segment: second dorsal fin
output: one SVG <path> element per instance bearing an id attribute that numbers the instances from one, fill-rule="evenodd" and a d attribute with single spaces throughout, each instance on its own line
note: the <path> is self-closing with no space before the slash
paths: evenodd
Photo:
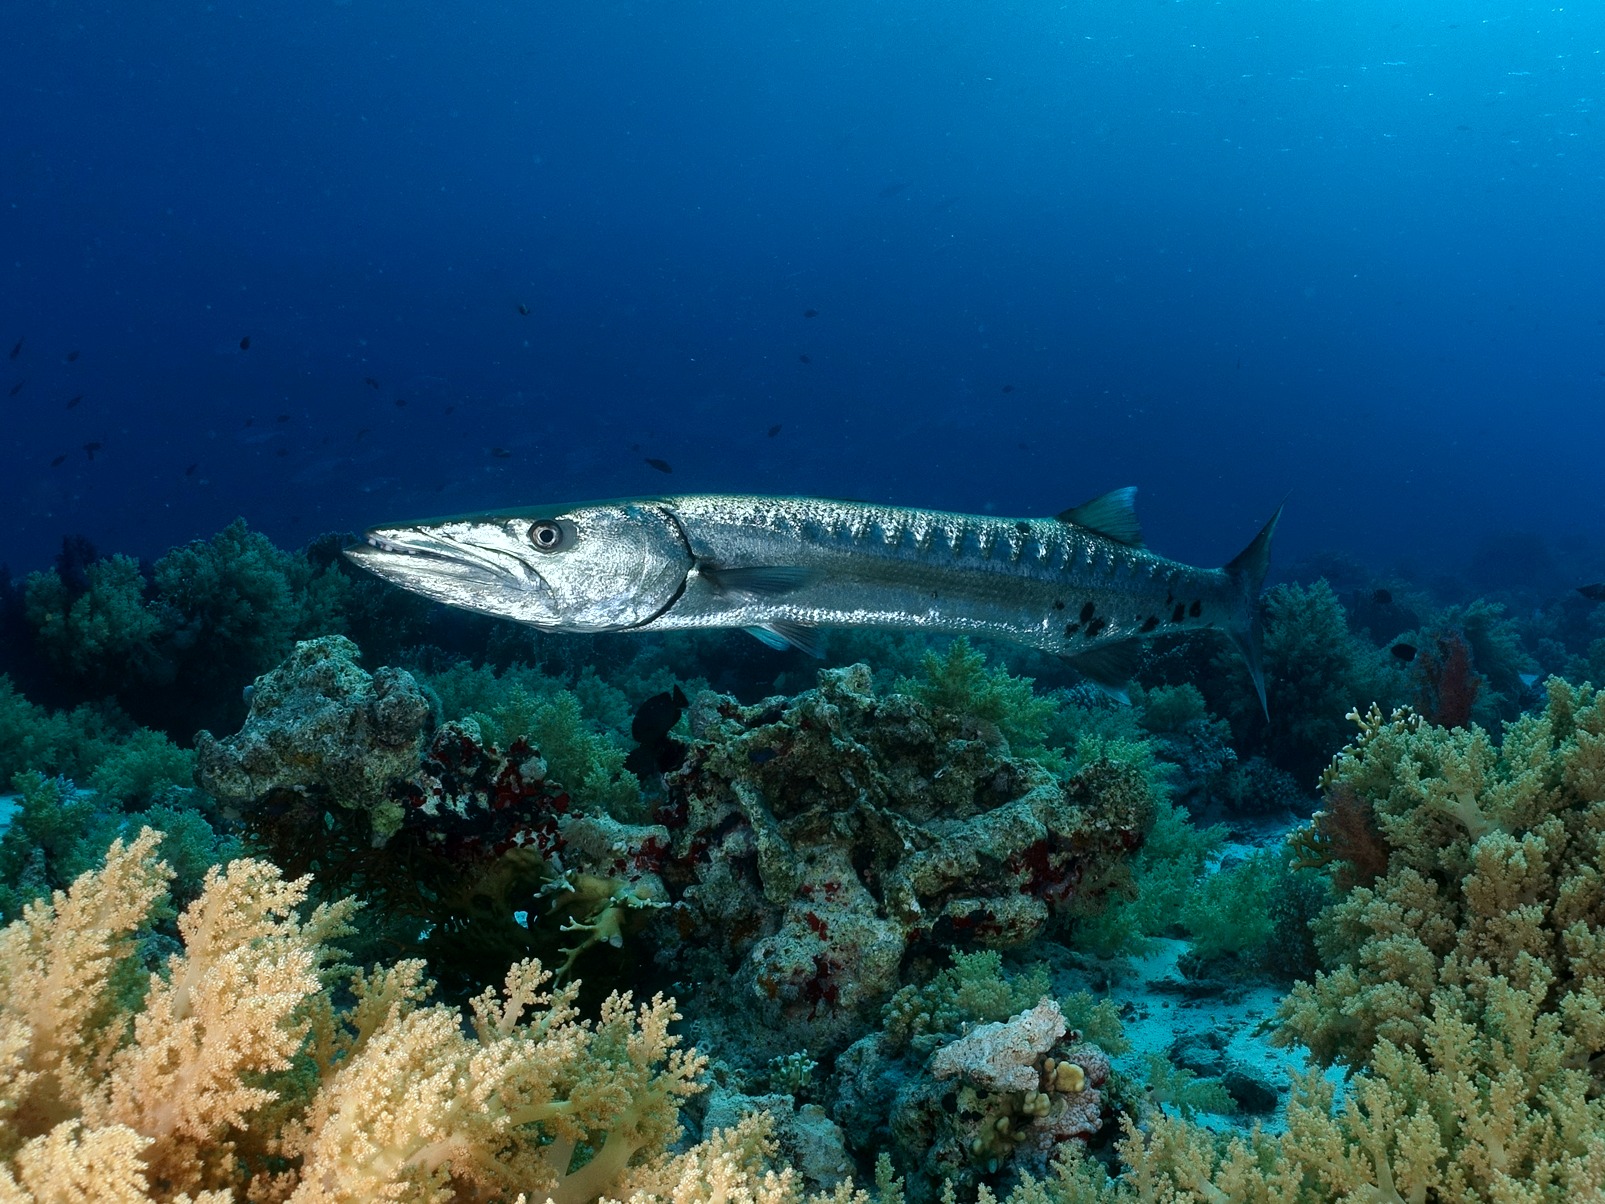
<path id="1" fill-rule="evenodd" d="M 1144 541 L 1134 506 L 1136 487 L 1129 486 L 1115 489 L 1062 512 L 1056 516 L 1060 521 L 1075 524 L 1123 544 L 1134 547 L 1142 547 Z"/>

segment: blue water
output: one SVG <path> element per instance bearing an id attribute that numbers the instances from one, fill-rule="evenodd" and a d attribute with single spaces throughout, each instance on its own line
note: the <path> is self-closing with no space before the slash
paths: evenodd
<path id="1" fill-rule="evenodd" d="M 41 567 L 68 533 L 147 556 L 243 516 L 287 546 L 321 531 L 483 507 L 662 491 L 739 490 L 829 494 L 1017 515 L 1052 512 L 1110 487 L 1135 483 L 1153 546 L 1200 563 L 1226 560 L 1287 494 L 1279 560 L 1338 548 L 1375 564 L 1406 557 L 1454 566 L 1499 532 L 1530 531 L 1566 549 L 1605 547 L 1600 481 L 1605 424 L 1605 10 L 1510 3 L 774 3 L 452 3 L 98 4 L 69 0 L 8 8 L 0 66 L 0 357 L 0 468 L 0 562 Z"/>

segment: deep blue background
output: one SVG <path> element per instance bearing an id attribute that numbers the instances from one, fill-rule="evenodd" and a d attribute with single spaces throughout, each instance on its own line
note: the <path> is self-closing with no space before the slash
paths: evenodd
<path id="1" fill-rule="evenodd" d="M 330 529 L 485 507 L 676 489 L 824 493 L 951 508 L 1041 514 L 1132 482 L 1157 550 L 1218 564 L 1291 492 L 1280 556 L 1344 547 L 1369 560 L 1463 555 L 1488 533 L 1518 528 L 1605 545 L 1605 7 L 1487 3 L 1334 3 L 660 2 L 39 3 L 16 0 L 0 37 L 0 341 L 0 417 L 0 562 L 42 566 L 68 531 L 146 556 L 243 516 L 284 544 Z"/>

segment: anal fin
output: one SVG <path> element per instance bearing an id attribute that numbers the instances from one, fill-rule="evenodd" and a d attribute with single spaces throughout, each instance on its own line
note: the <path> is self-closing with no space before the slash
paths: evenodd
<path id="1" fill-rule="evenodd" d="M 1126 687 L 1138 666 L 1143 649 L 1143 642 L 1138 639 L 1128 639 L 1107 644 L 1066 658 L 1069 663 L 1107 694 L 1123 704 L 1130 702 Z"/>

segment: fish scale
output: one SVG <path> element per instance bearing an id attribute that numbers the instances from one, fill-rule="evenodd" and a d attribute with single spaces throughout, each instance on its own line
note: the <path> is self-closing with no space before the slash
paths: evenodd
<path id="1" fill-rule="evenodd" d="M 1122 488 L 1051 518 L 1003 518 L 815 498 L 685 495 L 523 509 L 375 529 L 348 556 L 397 584 L 449 604 L 558 631 L 659 631 L 742 627 L 772 645 L 818 652 L 821 627 L 878 627 L 993 636 L 1061 655 L 1112 692 L 1129 676 L 1145 638 L 1209 628 L 1222 628 L 1236 639 L 1264 700 L 1259 666 L 1257 604 L 1276 516 L 1238 557 L 1222 568 L 1201 568 L 1157 556 L 1144 546 L 1132 506 L 1134 490 Z"/>

